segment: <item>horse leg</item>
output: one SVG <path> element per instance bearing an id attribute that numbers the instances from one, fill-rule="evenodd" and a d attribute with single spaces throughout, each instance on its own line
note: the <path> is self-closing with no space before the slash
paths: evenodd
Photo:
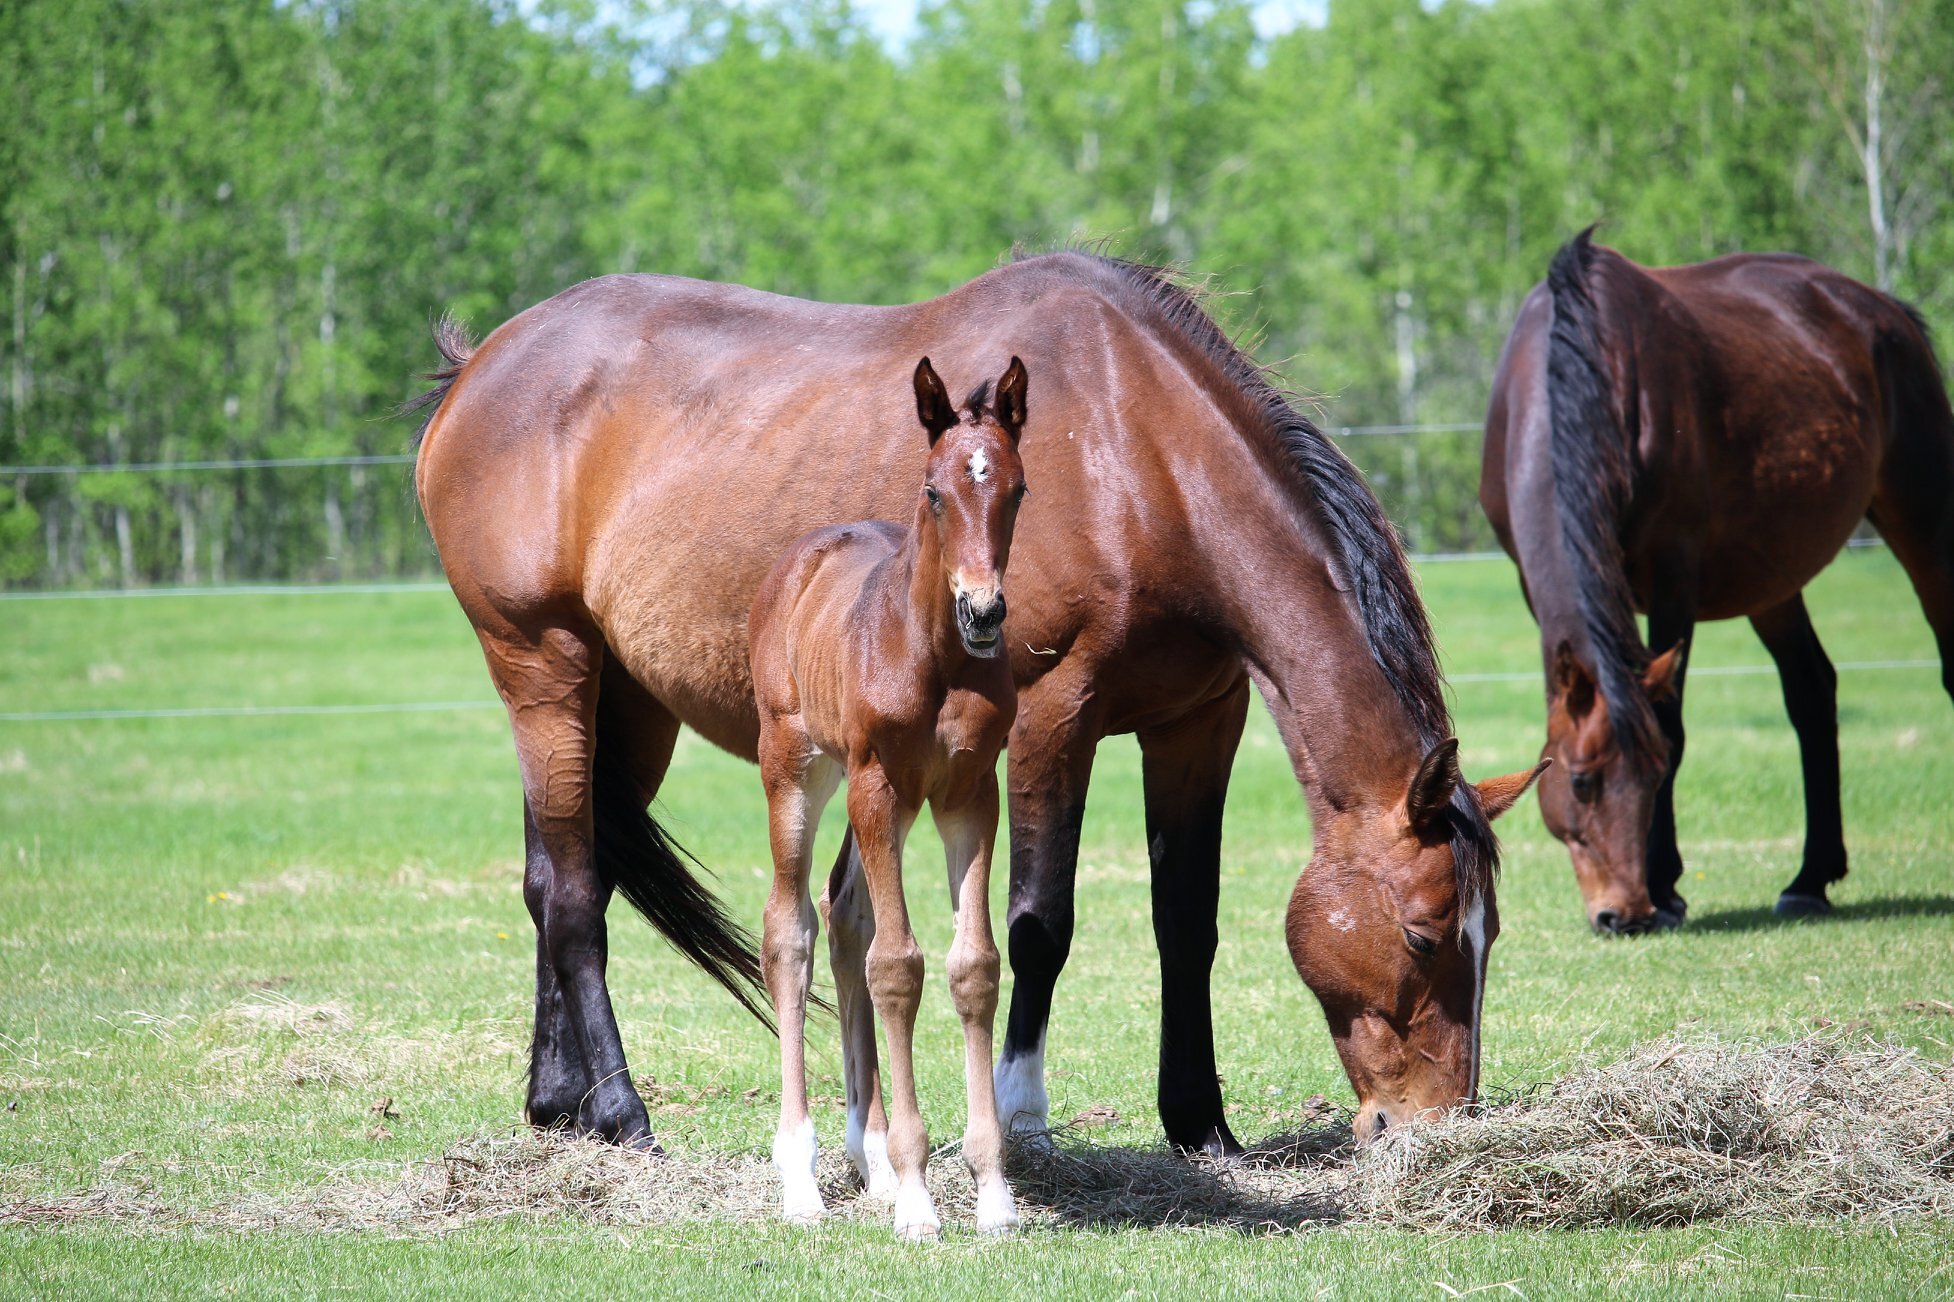
<path id="1" fill-rule="evenodd" d="M 809 893 L 812 846 L 822 811 L 840 781 L 840 765 L 812 750 L 805 736 L 763 717 L 759 756 L 768 803 L 770 841 L 775 870 L 772 887 L 764 912 L 761 954 L 763 975 L 775 1009 L 781 1051 L 781 1107 L 772 1155 L 782 1180 L 782 1216 L 789 1221 L 817 1221 L 825 1210 L 816 1182 L 817 1141 L 808 1108 L 805 1060 L 805 1009 L 811 983 L 816 914 Z"/>
<path id="2" fill-rule="evenodd" d="M 1869 516 L 1907 573 L 1939 647 L 1943 689 L 1954 698 L 1954 439 L 1921 440 L 1889 453 Z"/>
<path id="3" fill-rule="evenodd" d="M 1003 1047 L 994 1077 L 999 1114 L 1008 1130 L 1044 1137 L 1050 1124 L 1043 1058 L 1054 989 L 1069 953 L 1074 927 L 1074 887 L 1078 846 L 1095 746 L 1099 736 L 1099 716 L 1088 689 L 1092 674 L 1082 671 L 1057 684 L 1049 677 L 1021 695 L 1008 749 L 1011 855 L 1007 940 L 1014 983 Z"/>
<path id="4" fill-rule="evenodd" d="M 1683 697 L 1688 664 L 1686 657 L 1674 680 L 1673 694 L 1651 702 L 1652 711 L 1669 747 L 1668 766 L 1655 796 L 1645 854 L 1645 878 L 1658 929 L 1682 925 L 1688 905 L 1676 888 L 1684 872 L 1674 813 L 1674 791 L 1685 748 Z M 1692 636 L 1694 619 L 1686 603 L 1657 604 L 1649 619 L 1649 646 L 1658 654 Z"/>
<path id="5" fill-rule="evenodd" d="M 1211 972 L 1218 941 L 1217 922 L 1223 809 L 1232 764 L 1245 722 L 1250 694 L 1245 678 L 1230 694 L 1163 729 L 1140 733 L 1154 927 L 1163 978 L 1158 1091 L 1159 1108 L 1169 1143 L 1182 1150 L 1229 1158 L 1243 1151 L 1226 1123 L 1216 1066 L 1211 1007 Z"/>
<path id="6" fill-rule="evenodd" d="M 576 1128 L 621 1143 L 655 1149 L 646 1108 L 632 1086 L 605 979 L 607 936 L 604 914 L 612 891 L 597 871 L 594 852 L 593 793 L 597 699 L 604 648 L 594 630 L 552 626 L 525 637 L 515 630 L 481 636 L 491 676 L 508 706 L 524 790 L 526 821 L 535 830 L 525 874 L 525 893 L 539 931 L 539 966 L 554 978 L 554 992 L 539 969 L 538 1024 L 531 1065 L 546 1064 L 542 1078 L 531 1080 L 531 1117 L 547 1124 L 574 1114 Z M 573 1044 L 581 1061 L 581 1075 L 568 1070 L 568 1049 Z M 573 1110 L 563 1092 L 574 1087 L 581 1090 Z"/>
<path id="7" fill-rule="evenodd" d="M 870 1198 L 893 1200 L 897 1182 L 888 1155 L 888 1126 L 880 1083 L 873 1008 L 866 981 L 866 955 L 875 935 L 874 918 L 852 827 L 845 837 L 820 904 L 828 924 L 830 961 L 836 988 L 836 1009 L 840 1025 L 847 1118 L 845 1148 Z"/>
<path id="8" fill-rule="evenodd" d="M 544 937 L 544 917 L 551 875 L 550 861 L 532 811 L 524 800 L 525 852 L 524 896 L 537 932 L 537 989 L 530 1075 L 524 1118 L 532 1125 L 548 1128 L 576 1125 L 580 1106 L 591 1087 Z M 617 660 L 606 658 L 598 703 L 598 733 L 605 763 L 623 761 L 640 804 L 649 803 L 663 781 L 678 734 L 679 721 L 626 673 Z"/>
<path id="9" fill-rule="evenodd" d="M 1830 912 L 1826 885 L 1847 875 L 1847 854 L 1843 839 L 1836 706 L 1836 673 L 1814 632 L 1801 594 L 1751 617 L 1751 624 L 1777 665 L 1787 712 L 1799 742 L 1806 809 L 1806 835 L 1800 872 L 1781 894 L 1775 908 L 1779 914 L 1798 915 Z"/>
<path id="10" fill-rule="evenodd" d="M 1000 987 L 1001 963 L 990 920 L 988 883 L 1000 801 L 994 773 L 986 775 L 973 799 L 958 810 L 932 809 L 944 845 L 950 894 L 957 924 L 947 966 L 953 1003 L 964 1030 L 967 1114 L 962 1156 L 977 1188 L 976 1222 L 980 1231 L 1001 1234 L 1020 1222 L 1003 1168 L 1003 1135 L 997 1111 L 993 1078 L 993 1032 Z"/>
<path id="11" fill-rule="evenodd" d="M 911 929 L 903 891 L 901 851 L 916 810 L 904 808 L 878 764 L 870 763 L 850 770 L 847 796 L 850 821 L 857 838 L 875 922 L 875 936 L 867 950 L 864 968 L 868 989 L 888 1042 L 891 1076 L 888 1154 L 897 1179 L 893 1223 L 898 1236 L 911 1239 L 933 1238 L 941 1226 L 925 1180 L 929 1141 L 916 1096 L 913 1057 L 914 1026 L 924 979 L 924 958 Z"/>

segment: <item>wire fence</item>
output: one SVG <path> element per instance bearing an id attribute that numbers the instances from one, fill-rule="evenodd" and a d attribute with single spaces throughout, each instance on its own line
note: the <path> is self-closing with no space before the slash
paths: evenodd
<path id="1" fill-rule="evenodd" d="M 0 601 L 88 595 L 212 595 L 229 591 L 290 592 L 321 587 L 349 593 L 361 582 L 411 587 L 440 573 L 408 476 L 396 472 L 416 459 L 410 452 L 130 462 L 0 465 Z M 1428 563 L 1498 556 L 1497 543 L 1478 505 L 1479 422 L 1324 426 L 1364 473 L 1415 559 Z M 1877 545 L 1877 537 L 1862 527 L 1854 545 Z"/>

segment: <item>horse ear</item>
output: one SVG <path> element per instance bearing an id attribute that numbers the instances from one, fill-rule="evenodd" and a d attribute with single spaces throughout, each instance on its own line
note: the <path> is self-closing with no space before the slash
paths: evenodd
<path id="1" fill-rule="evenodd" d="M 1026 401 L 1028 378 L 1026 370 L 1020 358 L 1014 355 L 1006 371 L 997 383 L 993 404 L 994 417 L 1014 443 L 1020 438 L 1027 411 Z"/>
<path id="2" fill-rule="evenodd" d="M 942 381 L 933 368 L 926 355 L 919 363 L 914 376 L 918 418 L 928 433 L 929 443 L 933 447 L 942 433 L 958 424 L 958 417 Z"/>
<path id="3" fill-rule="evenodd" d="M 1679 641 L 1668 650 L 1653 659 L 1641 678 L 1644 688 L 1651 701 L 1670 699 L 1677 695 L 1687 657 L 1687 639 Z"/>
<path id="4" fill-rule="evenodd" d="M 1450 804 L 1454 791 L 1462 779 L 1457 759 L 1458 743 L 1455 738 L 1448 738 L 1436 744 L 1422 761 L 1411 783 L 1406 800 L 1407 817 L 1413 833 L 1423 836 L 1432 830 Z"/>
<path id="5" fill-rule="evenodd" d="M 1498 818 L 1516 803 L 1553 762 L 1550 758 L 1543 758 L 1532 769 L 1482 781 L 1474 785 L 1488 821 Z"/>
<path id="6" fill-rule="evenodd" d="M 1568 716 L 1577 718 L 1585 715 L 1593 708 L 1596 695 L 1596 684 L 1591 674 L 1575 655 L 1569 641 L 1562 639 L 1555 653 L 1554 672 L 1554 685 L 1556 694 L 1563 697 Z"/>

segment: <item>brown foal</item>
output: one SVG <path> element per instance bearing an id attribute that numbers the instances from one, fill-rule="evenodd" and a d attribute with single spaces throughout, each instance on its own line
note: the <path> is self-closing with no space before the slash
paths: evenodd
<path id="1" fill-rule="evenodd" d="M 760 722 L 758 757 L 767 797 L 775 878 L 763 919 L 762 966 L 779 1022 L 782 1064 L 781 1116 L 772 1154 L 783 1180 L 783 1213 L 789 1220 L 817 1220 L 825 1210 L 815 1182 L 816 1143 L 807 1105 L 803 1030 L 816 926 L 809 891 L 812 847 L 822 810 L 843 776 L 861 872 L 842 875 L 828 902 L 831 954 L 844 1040 L 849 1154 L 872 1195 L 894 1195 L 896 1232 L 909 1239 L 934 1237 L 940 1224 L 924 1179 L 929 1144 L 914 1092 L 913 1030 L 924 979 L 924 959 L 910 926 L 902 884 L 902 844 L 924 802 L 929 804 L 945 847 L 956 928 L 948 963 L 950 990 L 964 1033 L 968 1112 L 962 1155 L 978 1187 L 978 1228 L 1003 1232 L 1018 1222 L 1002 1163 L 1002 1139 L 992 1082 L 992 1036 L 1002 968 L 989 917 L 990 864 L 999 811 L 996 763 L 1016 713 L 1016 688 L 1003 645 L 1003 579 L 1025 481 L 1017 448 L 1025 416 L 1027 371 L 1014 356 L 988 403 L 981 384 L 960 415 L 926 357 L 913 375 L 917 409 L 930 449 L 912 526 L 875 521 L 817 529 L 790 544 L 760 586 L 749 619 L 751 668 Z M 867 996 L 886 1031 L 893 1087 L 892 1119 L 883 1118 Z"/>

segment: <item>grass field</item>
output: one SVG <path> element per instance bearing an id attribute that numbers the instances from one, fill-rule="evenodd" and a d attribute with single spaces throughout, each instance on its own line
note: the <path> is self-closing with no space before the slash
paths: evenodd
<path id="1" fill-rule="evenodd" d="M 1042 1229 L 993 1244 L 952 1226 L 940 1246 L 903 1248 L 879 1226 L 838 1221 L 811 1233 L 720 1220 L 629 1231 L 574 1218 L 474 1224 L 448 1235 L 237 1230 L 224 1209 L 392 1173 L 517 1120 L 524 1072 L 534 945 L 519 891 L 521 833 L 512 752 L 499 708 L 370 714 L 0 721 L 0 1208 L 34 1202 L 68 1208 L 55 1223 L 0 1225 L 0 1294 L 562 1293 L 1182 1296 L 1220 1294 L 1436 1295 L 1509 1282 L 1528 1295 L 1667 1295 L 1682 1290 L 1821 1297 L 1954 1292 L 1954 1228 L 1703 1224 L 1673 1231 L 1423 1237 L 1347 1227 L 1268 1235 L 1197 1229 Z M 1841 737 L 1851 872 L 1825 922 L 1779 924 L 1768 907 L 1795 868 L 1803 824 L 1796 750 L 1773 677 L 1766 656 L 1742 624 L 1700 630 L 1689 689 L 1690 748 L 1678 800 L 1692 921 L 1680 934 L 1609 943 L 1587 935 L 1568 863 L 1529 802 L 1499 826 L 1507 849 L 1484 1032 L 1486 1085 L 1514 1089 L 1678 1027 L 1775 1040 L 1827 1025 L 1892 1038 L 1946 1061 L 1954 1020 L 1906 1006 L 1954 996 L 1954 714 L 1932 668 L 1933 643 L 1896 563 L 1878 549 L 1842 558 L 1808 593 L 1819 635 L 1841 672 Z M 134 708 L 494 701 L 471 635 L 445 591 L 0 602 L 0 715 Z M 1310 1095 L 1350 1099 L 1316 1005 L 1289 968 L 1278 919 L 1310 841 L 1303 806 L 1266 716 L 1256 713 L 1237 767 L 1226 832 L 1215 1020 L 1232 1124 L 1246 1138 L 1296 1128 Z M 1157 997 L 1134 745 L 1123 737 L 1101 747 L 1081 856 L 1078 936 L 1050 1032 L 1054 1119 L 1111 1108 L 1093 1144 L 1153 1146 Z M 664 1145 L 678 1153 L 765 1150 L 776 1106 L 774 1041 L 627 913 L 614 913 L 612 984 L 626 1043 Z M 1427 566 L 1421 576 L 1447 658 L 1469 777 L 1521 768 L 1539 748 L 1539 688 L 1536 649 L 1510 566 L 1468 561 Z M 687 736 L 662 800 L 666 826 L 716 872 L 733 908 L 756 923 L 769 869 L 756 773 Z M 917 1047 L 925 1114 L 939 1143 L 961 1129 L 960 1050 L 940 972 L 949 932 L 931 833 L 917 829 L 913 905 L 932 968 Z M 173 1215 L 92 1217 L 87 1193 L 113 1187 Z M 810 1048 L 817 1095 L 839 1096 L 838 1053 L 818 1024 Z M 839 1144 L 840 1108 L 820 1113 L 823 1145 Z"/>

